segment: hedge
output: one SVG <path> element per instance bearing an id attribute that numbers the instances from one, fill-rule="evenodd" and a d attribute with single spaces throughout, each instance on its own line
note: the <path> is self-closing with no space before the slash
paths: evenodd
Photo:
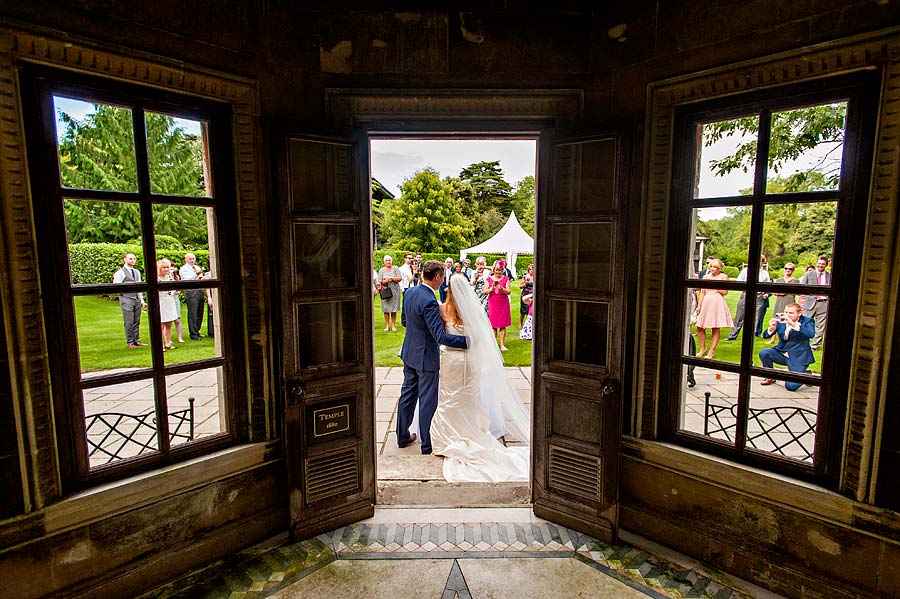
<path id="1" fill-rule="evenodd" d="M 69 244 L 69 257 L 73 284 L 96 284 L 111 283 L 115 273 L 123 264 L 123 256 L 127 253 L 133 253 L 136 258 L 136 267 L 146 279 L 146 269 L 144 264 L 142 246 L 134 244 L 92 243 Z M 178 248 L 167 248 L 157 247 L 157 259 L 168 258 L 178 267 L 183 263 L 186 250 Z M 204 249 L 189 250 L 196 256 L 198 264 L 207 271 L 209 266 L 209 251 Z"/>
<path id="2" fill-rule="evenodd" d="M 402 266 L 403 262 L 403 256 L 407 253 L 415 254 L 415 252 L 405 252 L 400 250 L 388 249 L 383 249 L 373 252 L 373 267 L 376 271 L 384 266 L 383 259 L 386 254 L 392 256 L 394 265 L 398 266 Z M 448 256 L 455 261 L 459 260 L 459 251 L 455 252 L 435 253 L 422 253 L 422 261 L 433 260 L 443 262 Z M 516 262 L 516 275 L 520 277 L 530 263 L 534 262 L 534 255 L 518 255 Z M 467 254 L 467 258 L 471 259 L 471 266 L 474 270 L 474 261 L 480 255 L 484 255 L 487 261 L 489 267 L 495 260 L 506 259 L 505 254 Z"/>

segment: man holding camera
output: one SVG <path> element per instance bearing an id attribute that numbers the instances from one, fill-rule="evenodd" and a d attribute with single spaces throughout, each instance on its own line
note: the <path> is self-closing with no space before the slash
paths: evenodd
<path id="1" fill-rule="evenodd" d="M 815 323 L 813 319 L 807 316 L 803 316 L 801 306 L 796 303 L 790 303 L 785 308 L 784 313 L 769 320 L 769 326 L 762 336 L 767 339 L 777 334 L 778 342 L 776 346 L 760 350 L 758 354 L 763 367 L 772 369 L 774 363 L 786 366 L 790 372 L 806 372 L 810 364 L 814 363 L 815 359 L 810 346 L 810 340 L 815 334 Z M 785 382 L 785 388 L 789 391 L 796 391 L 803 386 L 799 382 Z M 775 379 L 767 378 L 759 384 L 766 386 L 774 384 Z"/>

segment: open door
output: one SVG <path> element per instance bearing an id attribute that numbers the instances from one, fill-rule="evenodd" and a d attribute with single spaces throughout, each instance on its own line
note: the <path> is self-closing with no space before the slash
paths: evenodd
<path id="1" fill-rule="evenodd" d="M 532 497 L 535 514 L 607 541 L 616 541 L 618 521 L 618 475 L 621 429 L 621 374 L 624 346 L 624 261 L 623 250 L 625 175 L 624 131 L 565 138 L 549 133 L 540 137 L 538 224 L 538 244 L 535 315 L 534 394 L 533 466 Z"/>
<path id="2" fill-rule="evenodd" d="M 368 142 L 364 132 L 349 139 L 284 133 L 279 148 L 281 196 L 278 221 L 281 247 L 282 365 L 285 416 L 284 431 L 289 490 L 292 537 L 300 539 L 374 515 L 375 490 L 372 280 Z"/>

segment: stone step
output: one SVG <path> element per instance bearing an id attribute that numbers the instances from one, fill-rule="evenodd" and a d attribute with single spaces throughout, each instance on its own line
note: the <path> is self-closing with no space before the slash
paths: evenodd
<path id="1" fill-rule="evenodd" d="M 530 487 L 528 483 L 449 483 L 443 480 L 378 480 L 376 504 L 382 506 L 410 506 L 448 508 L 471 507 L 522 507 L 530 504 Z"/>

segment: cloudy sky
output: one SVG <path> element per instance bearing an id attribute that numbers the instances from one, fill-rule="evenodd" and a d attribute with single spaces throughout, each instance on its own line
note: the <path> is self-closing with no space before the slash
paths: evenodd
<path id="1" fill-rule="evenodd" d="M 527 175 L 535 176 L 536 154 L 536 140 L 388 140 L 374 139 L 370 141 L 371 153 L 371 174 L 397 196 L 401 195 L 399 185 L 418 171 L 428 166 L 437 170 L 442 178 L 446 176 L 456 177 L 464 167 L 483 161 L 499 161 L 505 180 L 513 186 Z"/>

